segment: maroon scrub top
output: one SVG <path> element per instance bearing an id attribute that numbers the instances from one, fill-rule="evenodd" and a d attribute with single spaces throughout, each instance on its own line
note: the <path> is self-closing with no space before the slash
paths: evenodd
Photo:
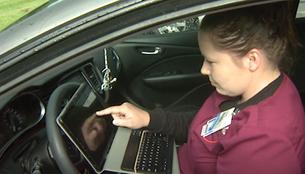
<path id="1" fill-rule="evenodd" d="M 305 172 L 305 116 L 303 107 L 297 90 L 289 78 L 285 75 L 280 85 L 272 95 L 256 104 L 248 106 L 240 111 L 233 117 L 231 125 L 225 130 L 218 131 L 206 137 L 201 137 L 201 130 L 203 125 L 210 119 L 220 112 L 219 106 L 223 101 L 229 99 L 215 92 L 207 99 L 193 120 L 189 130 L 187 143 L 181 146 L 178 151 L 180 170 L 182 174 L 266 174 L 299 174 Z"/>

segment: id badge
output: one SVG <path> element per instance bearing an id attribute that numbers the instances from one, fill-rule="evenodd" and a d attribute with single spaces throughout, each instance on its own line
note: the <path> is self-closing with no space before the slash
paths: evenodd
<path id="1" fill-rule="evenodd" d="M 207 122 L 205 125 L 203 125 L 201 132 L 201 136 L 205 137 L 214 133 L 220 130 L 225 128 L 231 124 L 232 118 L 233 117 L 235 108 L 233 106 L 233 108 L 226 110 L 222 112 L 216 114 L 216 116 L 209 120 Z"/>

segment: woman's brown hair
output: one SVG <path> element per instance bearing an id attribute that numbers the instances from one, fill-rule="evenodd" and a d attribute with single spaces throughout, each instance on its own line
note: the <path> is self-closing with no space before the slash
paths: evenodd
<path id="1" fill-rule="evenodd" d="M 259 5 L 255 6 L 237 9 L 208 15 L 204 17 L 201 23 L 200 31 L 209 35 L 213 43 L 217 48 L 228 50 L 240 56 L 244 56 L 253 48 L 255 48 L 263 50 L 269 60 L 274 66 L 278 66 L 282 69 L 289 64 L 292 64 L 291 55 L 294 47 L 298 45 L 298 42 L 295 35 L 295 31 L 293 25 L 293 16 L 288 1 L 279 3 Z"/>

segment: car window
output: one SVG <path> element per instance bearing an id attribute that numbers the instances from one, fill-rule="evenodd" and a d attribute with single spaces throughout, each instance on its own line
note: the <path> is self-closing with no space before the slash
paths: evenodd
<path id="1" fill-rule="evenodd" d="M 184 32 L 193 31 L 197 31 L 199 26 L 200 22 L 204 16 L 198 16 L 200 17 L 195 17 L 183 20 L 178 21 L 173 23 L 162 26 L 158 28 L 145 33 L 143 34 L 157 34 L 161 35 L 173 33 Z M 296 18 L 304 18 L 305 16 L 305 0 L 300 0 L 299 3 L 297 11 Z"/>
<path id="2" fill-rule="evenodd" d="M 201 17 L 195 17 L 187 19 L 177 21 L 157 28 L 148 32 L 144 33 L 146 35 L 164 35 L 172 33 L 176 33 L 193 31 L 197 31 L 198 29 Z"/>
<path id="3" fill-rule="evenodd" d="M 160 34 L 164 34 L 178 32 L 196 31 L 197 31 L 199 23 L 199 19 L 196 17 L 197 18 L 192 18 L 176 22 L 169 25 L 166 25 L 161 27 L 157 29 L 159 33 Z"/>
<path id="4" fill-rule="evenodd" d="M 4 30 L 6 28 L 19 20 L 24 17 L 30 14 L 34 11 L 48 2 L 48 0 L 1 0 L 0 3 L 0 31 Z"/>
<path id="5" fill-rule="evenodd" d="M 295 17 L 300 18 L 304 18 L 305 16 L 305 0 L 300 0 L 297 12 L 297 16 Z"/>

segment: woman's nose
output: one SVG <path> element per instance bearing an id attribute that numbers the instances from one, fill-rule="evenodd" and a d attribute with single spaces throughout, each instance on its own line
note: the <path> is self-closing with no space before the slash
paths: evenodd
<path id="1" fill-rule="evenodd" d="M 209 75 L 210 73 L 209 67 L 208 66 L 206 62 L 207 61 L 204 61 L 202 66 L 201 69 L 201 74 L 205 75 Z"/>

